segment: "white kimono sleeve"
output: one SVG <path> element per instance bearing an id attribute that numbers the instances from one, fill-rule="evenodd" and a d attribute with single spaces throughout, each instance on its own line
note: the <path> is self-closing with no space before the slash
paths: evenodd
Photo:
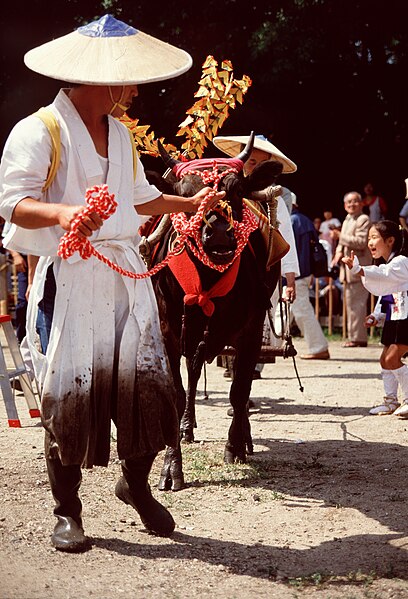
<path id="1" fill-rule="evenodd" d="M 383 264 L 379 266 L 364 266 L 364 275 L 362 278 L 362 282 L 365 288 L 371 293 L 375 295 L 380 296 L 402 291 L 408 291 L 408 258 L 404 256 L 400 255 L 394 258 L 387 264 Z"/>
<path id="2" fill-rule="evenodd" d="M 287 254 L 282 258 L 281 265 L 281 270 L 283 276 L 285 273 L 294 272 L 295 276 L 299 276 L 300 272 L 296 248 L 296 244 L 293 231 L 290 214 L 281 196 L 278 197 L 277 212 L 277 219 L 280 223 L 278 228 L 283 237 L 289 244 L 290 248 Z"/>
<path id="3" fill-rule="evenodd" d="M 0 214 L 6 221 L 11 222 L 13 212 L 16 205 L 25 198 L 32 198 L 36 200 L 43 200 L 43 194 L 42 189 L 46 180 L 51 160 L 51 146 L 50 135 L 41 120 L 31 115 L 16 124 L 6 143 L 0 167 Z M 13 224 L 2 243 L 5 247 L 22 253 L 38 255 L 56 255 L 59 240 L 53 228 L 49 227 L 34 230 L 18 227 Z"/>

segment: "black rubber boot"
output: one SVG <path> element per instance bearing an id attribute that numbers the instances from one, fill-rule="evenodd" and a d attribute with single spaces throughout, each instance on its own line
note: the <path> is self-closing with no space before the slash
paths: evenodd
<path id="1" fill-rule="evenodd" d="M 148 480 L 150 470 L 156 456 L 155 454 L 132 460 L 126 460 L 122 461 L 122 469 L 123 475 L 116 484 L 115 493 L 118 498 L 126 504 L 131 505 L 138 513 L 145 527 L 152 533 L 159 536 L 167 537 L 171 535 L 175 527 L 175 523 L 169 511 L 155 499 L 152 495 Z"/>
<path id="2" fill-rule="evenodd" d="M 52 493 L 56 504 L 54 510 L 54 514 L 58 520 L 51 537 L 51 541 L 54 547 L 58 550 L 68 552 L 82 552 L 88 550 L 91 546 L 90 540 L 84 535 L 81 516 L 82 506 L 78 493 L 82 478 L 81 470 L 80 466 L 63 466 L 59 458 L 46 460 L 49 479 Z"/>

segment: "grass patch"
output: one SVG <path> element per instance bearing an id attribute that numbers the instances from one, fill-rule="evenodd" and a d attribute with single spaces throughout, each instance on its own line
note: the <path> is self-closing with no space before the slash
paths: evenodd
<path id="1" fill-rule="evenodd" d="M 251 461 L 245 464 L 224 464 L 222 452 L 219 448 L 208 444 L 196 444 L 183 446 L 183 464 L 186 480 L 198 482 L 202 484 L 210 483 L 226 486 L 238 486 L 243 488 L 257 486 L 262 486 L 271 480 L 274 467 L 269 461 L 263 460 Z M 280 499 L 284 497 L 278 493 L 273 491 L 274 499 Z"/>
<path id="2" fill-rule="evenodd" d="M 330 579 L 330 576 L 325 576 L 322 574 L 317 572 L 308 576 L 304 576 L 293 578 L 288 578 L 288 583 L 289 585 L 299 589 L 312 586 L 319 586 L 324 582 Z"/>
<path id="3" fill-rule="evenodd" d="M 322 327 L 324 334 L 328 341 L 343 341 L 344 339 L 341 330 L 333 330 L 331 335 L 328 334 L 328 327 Z M 376 343 L 380 342 L 382 330 L 383 329 L 375 328 L 374 333 L 372 337 L 368 337 L 368 343 Z"/>
<path id="4" fill-rule="evenodd" d="M 344 576 L 336 576 L 329 574 L 323 574 L 318 572 L 307 575 L 294 578 L 290 578 L 287 580 L 287 584 L 298 589 L 302 589 L 307 587 L 316 586 L 318 587 L 324 584 L 337 583 L 346 583 L 365 587 L 369 587 L 377 578 L 377 574 L 373 571 L 366 573 L 359 571 L 354 572 L 354 571 Z"/>

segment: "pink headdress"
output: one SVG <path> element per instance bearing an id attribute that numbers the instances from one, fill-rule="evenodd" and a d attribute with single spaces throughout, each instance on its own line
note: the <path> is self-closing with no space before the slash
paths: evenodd
<path id="1" fill-rule="evenodd" d="M 179 180 L 190 171 L 205 170 L 212 170 L 215 162 L 217 167 L 224 166 L 235 169 L 239 172 L 242 171 L 244 164 L 240 159 L 232 158 L 210 158 L 206 159 L 196 159 L 186 162 L 181 162 L 175 165 L 172 170 Z"/>

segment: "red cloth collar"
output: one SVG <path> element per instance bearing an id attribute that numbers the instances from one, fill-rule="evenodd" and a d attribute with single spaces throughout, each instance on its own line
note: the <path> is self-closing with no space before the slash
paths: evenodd
<path id="1" fill-rule="evenodd" d="M 234 261 L 217 282 L 210 290 L 206 291 L 202 289 L 201 281 L 196 267 L 186 250 L 175 256 L 170 260 L 168 265 L 185 293 L 184 302 L 187 305 L 199 304 L 206 316 L 211 317 L 215 309 L 215 305 L 211 300 L 212 297 L 221 297 L 226 295 L 232 288 L 235 283 L 240 263 L 240 256 Z"/>

